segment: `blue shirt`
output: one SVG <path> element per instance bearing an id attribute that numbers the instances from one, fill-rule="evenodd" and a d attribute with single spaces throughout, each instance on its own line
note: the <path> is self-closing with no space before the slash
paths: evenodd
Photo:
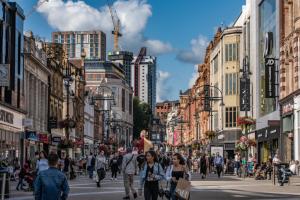
<path id="1" fill-rule="evenodd" d="M 35 200 L 66 200 L 68 196 L 69 190 L 70 190 L 66 176 L 60 171 L 57 168 L 51 167 L 45 171 L 41 171 L 37 177 L 34 184 L 34 190 Z"/>
<path id="2" fill-rule="evenodd" d="M 216 156 L 214 160 L 214 164 L 217 165 L 223 165 L 224 163 L 223 157 L 219 156 Z"/>
<path id="3" fill-rule="evenodd" d="M 47 159 L 41 159 L 37 161 L 37 167 L 36 168 L 38 171 L 39 172 L 46 170 L 49 168 L 48 161 Z"/>
<path id="4" fill-rule="evenodd" d="M 160 181 L 165 179 L 165 175 L 164 171 L 162 167 L 159 163 L 154 163 L 153 168 L 153 173 L 155 177 L 155 180 Z M 143 189 L 142 188 L 146 180 L 147 176 L 147 165 L 146 163 L 144 167 L 140 173 L 140 184 L 139 189 Z"/>

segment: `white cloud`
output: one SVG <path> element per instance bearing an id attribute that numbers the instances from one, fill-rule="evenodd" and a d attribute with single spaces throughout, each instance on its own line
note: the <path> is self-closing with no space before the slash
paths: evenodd
<path id="1" fill-rule="evenodd" d="M 166 100 L 170 94 L 171 86 L 170 88 L 167 84 L 169 77 L 170 79 L 171 74 L 168 72 L 159 70 L 157 74 L 157 97 L 156 101 L 159 102 Z"/>
<path id="2" fill-rule="evenodd" d="M 104 6 L 98 9 L 91 6 L 80 0 L 78 1 L 49 0 L 49 2 L 41 3 L 45 0 L 39 0 L 40 5 L 37 10 L 46 18 L 50 26 L 60 31 L 96 30 L 101 30 L 107 33 L 107 46 L 112 47 L 112 38 L 111 31 L 113 27 L 108 7 Z M 170 52 L 172 49 L 171 45 L 158 40 L 146 39 L 144 35 L 144 31 L 148 20 L 152 15 L 151 5 L 144 0 L 118 0 L 112 5 L 116 10 L 121 23 L 121 32 L 124 36 L 120 38 L 120 45 L 124 50 L 138 51 L 140 47 L 144 46 L 148 47 L 150 52 L 156 55 Z"/>
<path id="3" fill-rule="evenodd" d="M 200 64 L 203 60 L 205 55 L 205 51 L 207 46 L 209 42 L 207 38 L 205 36 L 199 35 L 198 38 L 194 39 L 193 38 L 190 42 L 190 46 L 191 44 L 190 50 L 181 50 L 177 55 L 177 59 L 183 62 L 186 62 L 196 64 Z"/>
<path id="4" fill-rule="evenodd" d="M 194 68 L 194 73 L 193 71 L 192 76 L 189 81 L 189 88 L 193 88 L 192 87 L 195 83 L 195 82 L 197 79 L 199 75 L 198 74 L 198 65 L 195 65 Z"/>
<path id="5" fill-rule="evenodd" d="M 147 47 L 148 47 L 150 52 L 155 55 L 159 54 L 168 53 L 166 52 L 171 52 L 173 49 L 171 45 L 172 44 L 166 43 L 164 43 L 158 40 L 146 40 L 145 43 Z"/>

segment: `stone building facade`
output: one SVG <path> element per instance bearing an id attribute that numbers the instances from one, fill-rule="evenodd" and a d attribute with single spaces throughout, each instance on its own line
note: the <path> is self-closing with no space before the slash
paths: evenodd
<path id="1" fill-rule="evenodd" d="M 26 36 L 24 38 L 24 56 L 25 69 L 24 73 L 25 87 L 25 102 L 27 114 L 24 122 L 24 126 L 26 130 L 31 132 L 37 136 L 38 141 L 33 141 L 27 144 L 27 156 L 30 157 L 34 156 L 34 152 L 38 150 L 48 150 L 48 146 L 49 142 L 48 137 L 48 111 L 49 89 L 49 84 L 48 82 L 51 75 L 51 71 L 47 68 L 47 57 L 46 53 L 42 48 L 42 43 L 35 38 L 31 32 Z M 35 140 L 29 137 L 28 140 Z"/>
<path id="2" fill-rule="evenodd" d="M 179 105 L 179 101 L 166 101 L 157 103 L 156 102 L 155 115 L 160 118 L 161 122 L 164 124 L 166 124 L 167 119 L 168 115 L 168 113 L 172 111 L 172 108 L 180 106 Z"/>
<path id="3" fill-rule="evenodd" d="M 281 20 L 280 31 L 280 99 L 281 115 L 282 153 L 281 151 L 283 160 L 287 162 L 291 160 L 300 160 L 300 134 L 299 130 L 300 124 L 300 119 L 300 70 L 299 71 L 300 64 L 300 2 L 297 0 L 285 0 L 281 2 L 280 9 L 280 16 Z"/>
<path id="4" fill-rule="evenodd" d="M 65 61 L 64 52 L 62 46 L 52 43 L 44 43 L 43 47 L 47 55 L 47 68 L 51 71 L 51 75 L 49 78 L 49 98 L 48 103 L 49 101 L 48 124 L 48 131 L 51 136 L 51 145 L 48 149 L 52 151 L 58 151 L 57 146 L 60 140 L 61 140 L 65 137 L 63 129 L 61 125 L 63 121 L 63 101 L 64 103 L 63 94 L 63 66 L 65 65 Z"/>
<path id="5" fill-rule="evenodd" d="M 232 26 L 224 29 L 218 42 L 214 46 L 210 55 L 210 80 L 211 90 L 210 92 L 212 97 L 223 97 L 223 106 L 221 101 L 214 101 L 211 103 L 213 112 L 210 121 L 210 126 L 216 134 L 216 137 L 214 143 L 223 145 L 225 154 L 229 158 L 234 158 L 235 142 L 240 139 L 241 130 L 237 123 L 237 120 L 239 116 L 240 106 L 239 97 L 239 84 L 240 62 L 240 38 L 242 31 L 241 27 Z"/>

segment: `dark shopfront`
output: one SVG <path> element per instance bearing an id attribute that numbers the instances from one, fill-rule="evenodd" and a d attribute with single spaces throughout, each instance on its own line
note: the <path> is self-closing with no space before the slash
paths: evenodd
<path id="1" fill-rule="evenodd" d="M 258 163 L 267 162 L 270 157 L 273 158 L 275 154 L 278 150 L 279 149 L 280 131 L 280 127 L 278 126 L 276 127 L 269 127 L 258 130 L 257 130 L 255 135 L 257 143 L 257 155 Z"/>
<path id="2" fill-rule="evenodd" d="M 288 162 L 294 159 L 294 112 L 293 114 L 294 108 L 294 104 L 293 99 L 289 98 L 291 99 L 285 103 L 281 102 L 281 123 L 282 131 L 281 129 L 282 134 L 281 141 L 280 150 L 281 154 L 280 156 L 283 162 Z"/>

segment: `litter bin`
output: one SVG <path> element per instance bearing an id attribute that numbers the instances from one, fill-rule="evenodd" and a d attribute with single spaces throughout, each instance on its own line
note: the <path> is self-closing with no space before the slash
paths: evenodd
<path id="1" fill-rule="evenodd" d="M 9 173 L 8 168 L 0 168 L 0 195 L 1 193 L 0 198 L 1 200 L 4 199 L 9 198 Z"/>

